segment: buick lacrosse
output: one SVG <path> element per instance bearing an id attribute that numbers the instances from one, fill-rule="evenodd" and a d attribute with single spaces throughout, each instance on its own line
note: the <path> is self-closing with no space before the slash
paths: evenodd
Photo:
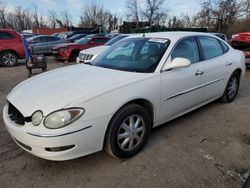
<path id="1" fill-rule="evenodd" d="M 7 97 L 7 103 L 3 111 L 3 118 L 7 129 L 16 144 L 28 152 L 42 158 L 52 160 L 67 160 L 87 155 L 104 149 L 110 154 L 118 158 L 126 158 L 134 156 L 143 148 L 149 135 L 151 128 L 164 123 L 215 100 L 220 99 L 224 102 L 232 102 L 236 97 L 241 81 L 245 72 L 245 58 L 243 53 L 232 48 L 221 39 L 209 34 L 189 32 L 166 32 L 162 33 L 139 34 L 129 37 L 117 43 L 93 60 L 90 65 L 82 64 L 70 66 L 47 72 L 27 80 L 15 87 Z"/>

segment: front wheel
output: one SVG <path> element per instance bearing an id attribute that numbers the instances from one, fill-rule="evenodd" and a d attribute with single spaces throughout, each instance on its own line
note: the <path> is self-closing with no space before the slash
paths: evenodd
<path id="1" fill-rule="evenodd" d="M 228 83 L 227 84 L 226 88 L 222 97 L 221 100 L 226 103 L 230 103 L 230 102 L 234 101 L 238 93 L 240 82 L 240 76 L 239 72 L 234 72 L 229 79 Z"/>
<path id="2" fill-rule="evenodd" d="M 110 154 L 115 157 L 120 158 L 127 158 L 131 157 L 135 155 L 142 149 L 146 142 L 151 128 L 151 120 L 147 110 L 140 106 L 136 104 L 129 104 L 118 111 L 112 119 L 107 130 L 105 141 L 105 150 Z"/>
<path id="3" fill-rule="evenodd" d="M 70 56 L 69 58 L 69 62 L 76 62 L 77 56 L 78 58 L 79 52 L 77 51 L 73 51 Z"/>
<path id="4" fill-rule="evenodd" d="M 0 64 L 4 66 L 5 67 L 11 67 L 16 66 L 18 62 L 18 58 L 16 54 L 14 52 L 10 51 L 4 51 L 6 52 L 2 52 L 0 56 Z"/>

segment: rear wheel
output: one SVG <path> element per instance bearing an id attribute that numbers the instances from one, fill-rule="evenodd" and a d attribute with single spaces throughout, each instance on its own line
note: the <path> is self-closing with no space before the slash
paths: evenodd
<path id="1" fill-rule="evenodd" d="M 18 58 L 16 54 L 14 52 L 10 51 L 4 51 L 6 52 L 2 52 L 0 55 L 0 63 L 2 66 L 9 67 L 16 66 L 18 62 Z"/>
<path id="2" fill-rule="evenodd" d="M 151 120 L 149 115 L 147 111 L 142 107 L 136 104 L 129 104 L 118 111 L 112 119 L 107 130 L 105 141 L 105 150 L 110 154 L 115 157 L 120 158 L 127 158 L 131 157 L 135 155 L 142 149 L 145 144 L 149 134 L 151 127 Z"/>
<path id="3" fill-rule="evenodd" d="M 221 99 L 223 102 L 228 103 L 229 103 L 235 100 L 236 96 L 237 96 L 240 83 L 240 76 L 239 72 L 235 71 L 231 76 L 228 81 L 227 86 L 223 95 Z"/>

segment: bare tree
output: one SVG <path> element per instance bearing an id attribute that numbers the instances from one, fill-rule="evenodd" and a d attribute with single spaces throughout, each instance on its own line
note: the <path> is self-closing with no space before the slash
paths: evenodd
<path id="1" fill-rule="evenodd" d="M 48 13 L 48 19 L 50 23 L 50 26 L 53 28 L 55 28 L 57 24 L 57 15 L 55 11 L 51 10 L 49 10 Z"/>
<path id="2" fill-rule="evenodd" d="M 140 21 L 139 18 L 139 10 L 140 12 L 139 4 L 139 0 L 126 0 L 126 14 L 129 19 L 138 23 Z"/>
<path id="3" fill-rule="evenodd" d="M 39 27 L 39 19 L 38 14 L 37 7 L 34 3 L 32 6 L 33 10 L 32 8 L 33 16 L 33 27 Z"/>
<path id="4" fill-rule="evenodd" d="M 81 18 L 80 24 L 79 25 L 83 27 L 94 27 L 97 25 L 109 26 L 108 25 L 110 14 L 111 13 L 105 10 L 104 10 L 103 6 L 99 5 L 95 2 L 87 2 L 89 3 L 85 3 L 82 13 Z"/>
<path id="5" fill-rule="evenodd" d="M 63 10 L 61 14 L 62 18 L 62 22 L 65 27 L 70 27 L 72 23 L 71 21 L 71 17 L 70 13 L 64 10 L 64 12 Z"/>
<path id="6" fill-rule="evenodd" d="M 155 24 L 159 24 L 161 22 L 165 23 L 165 22 L 167 15 L 167 10 L 163 8 L 166 0 L 146 0 L 145 3 L 145 8 L 146 9 L 142 10 L 143 17 L 144 16 L 150 24 L 151 25 Z"/>
<path id="7" fill-rule="evenodd" d="M 3 1 L 0 1 L 0 28 L 5 28 L 6 26 L 6 10 L 5 12 L 6 5 L 1 2 Z"/>
<path id="8" fill-rule="evenodd" d="M 245 14 L 242 10 L 242 4 L 236 0 L 206 0 L 201 3 L 202 9 L 202 10 L 198 15 L 202 20 L 202 25 L 205 25 L 214 27 L 214 30 L 220 32 L 225 32 L 226 29 L 228 29 L 229 25 L 235 22 L 237 18 L 242 16 Z"/>

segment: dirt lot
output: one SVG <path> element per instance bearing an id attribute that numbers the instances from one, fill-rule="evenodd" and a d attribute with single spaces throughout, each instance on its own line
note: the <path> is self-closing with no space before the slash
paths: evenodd
<path id="1" fill-rule="evenodd" d="M 166 187 L 173 188 L 178 187 L 183 188 L 190 187 L 241 188 L 243 183 L 240 176 L 250 169 L 250 75 L 250 70 L 248 70 L 240 90 L 237 100 L 230 104 L 224 104 L 219 102 L 215 102 L 175 120 L 153 130 L 148 142 L 143 151 L 133 158 L 128 160 L 122 161 L 112 158 L 104 152 L 99 152 L 95 154 L 70 161 L 60 162 L 54 162 L 40 159 L 29 154 L 16 146 L 7 132 L 4 126 L 1 113 L 0 118 L 0 188 L 11 187 L 85 187 Z M 6 96 L 11 90 L 16 85 L 27 78 L 27 72 L 24 64 L 13 68 L 6 68 L 0 67 L 0 108 L 1 112 L 6 101 Z M 65 64 L 52 61 L 48 64 L 50 70 L 58 67 L 65 66 Z"/>

